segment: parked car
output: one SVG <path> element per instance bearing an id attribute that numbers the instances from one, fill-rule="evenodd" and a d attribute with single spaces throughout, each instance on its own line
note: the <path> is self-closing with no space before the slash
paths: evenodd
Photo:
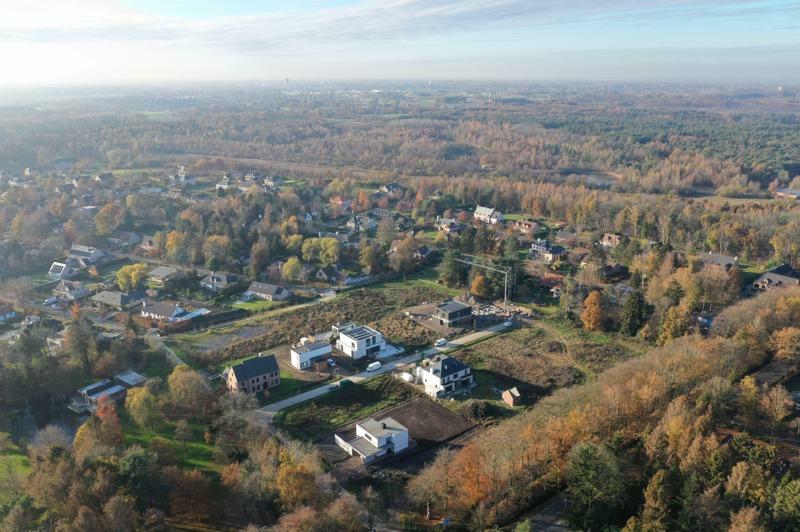
<path id="1" fill-rule="evenodd" d="M 330 359 L 327 359 L 327 365 L 330 367 L 335 367 L 336 365 L 336 363 L 332 358 L 328 358 Z"/>
<path id="2" fill-rule="evenodd" d="M 367 366 L 366 371 L 370 372 L 378 370 L 382 366 L 381 362 L 377 361 L 371 363 Z"/>
<path id="3" fill-rule="evenodd" d="M 447 346 L 447 339 L 443 338 L 441 338 L 436 340 L 434 346 L 437 347 L 443 347 Z"/>

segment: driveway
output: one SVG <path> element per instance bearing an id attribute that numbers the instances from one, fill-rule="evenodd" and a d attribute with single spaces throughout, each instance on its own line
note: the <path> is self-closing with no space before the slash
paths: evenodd
<path id="1" fill-rule="evenodd" d="M 384 360 L 380 368 L 374 371 L 365 371 L 345 378 L 351 382 L 358 383 L 391 372 L 402 366 L 417 362 L 423 358 L 435 355 L 439 353 L 447 353 L 452 352 L 477 341 L 510 329 L 501 323 L 494 326 L 468 334 L 448 342 L 447 346 L 439 347 L 431 347 L 423 351 L 417 352 L 392 361 Z M 341 383 L 341 380 L 318 387 L 292 397 L 265 406 L 249 412 L 247 416 L 250 421 L 259 425 L 266 426 L 270 424 L 275 414 L 282 410 L 329 393 L 334 385 Z"/>

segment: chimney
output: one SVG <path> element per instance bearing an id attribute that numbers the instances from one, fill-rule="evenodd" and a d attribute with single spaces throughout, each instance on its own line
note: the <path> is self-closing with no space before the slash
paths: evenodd
<path id="1" fill-rule="evenodd" d="M 382 429 L 386 429 L 387 427 L 386 423 L 384 422 L 382 422 L 381 425 Z"/>

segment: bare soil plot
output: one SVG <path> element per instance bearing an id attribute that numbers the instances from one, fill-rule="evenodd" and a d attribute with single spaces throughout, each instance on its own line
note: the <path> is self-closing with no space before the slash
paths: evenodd
<path id="1" fill-rule="evenodd" d="M 373 466 L 379 469 L 384 467 L 401 468 L 409 467 L 418 462 L 417 455 L 459 438 L 476 427 L 475 423 L 446 408 L 440 404 L 425 397 L 418 397 L 410 401 L 376 412 L 369 416 L 378 419 L 391 417 L 409 429 L 409 436 L 413 443 L 407 451 L 396 456 L 383 458 Z M 341 468 L 342 472 L 336 471 L 337 479 L 343 471 L 350 475 L 363 468 L 357 459 L 355 465 L 348 455 L 333 443 L 333 434 L 329 441 L 319 442 L 323 454 L 337 469 Z M 355 424 L 360 419 L 338 428 L 336 432 L 354 430 Z"/>
<path id="2" fill-rule="evenodd" d="M 373 325 L 403 308 L 442 297 L 435 285 L 405 285 L 397 283 L 388 283 L 385 285 L 353 290 L 340 295 L 334 299 L 316 304 L 276 311 L 244 320 L 224 327 L 214 328 L 195 334 L 175 335 L 168 340 L 169 344 L 187 357 L 194 360 L 200 365 L 210 365 L 299 341 L 300 337 L 330 330 L 331 325 L 341 321 L 350 320 Z M 401 322 L 396 325 L 390 320 L 383 324 L 390 329 L 385 335 L 389 342 L 405 345 L 413 344 L 416 336 L 420 331 L 408 331 Z"/>

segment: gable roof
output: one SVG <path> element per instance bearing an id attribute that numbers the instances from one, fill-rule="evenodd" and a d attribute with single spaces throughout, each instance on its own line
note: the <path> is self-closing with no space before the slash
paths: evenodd
<path id="1" fill-rule="evenodd" d="M 728 256 L 721 254 L 708 252 L 710 253 L 700 256 L 701 263 L 702 262 L 705 264 L 711 264 L 724 267 L 733 266 L 737 264 L 737 258 Z"/>
<path id="2" fill-rule="evenodd" d="M 177 274 L 177 269 L 167 266 L 158 266 L 148 272 L 148 277 L 155 277 L 160 278 L 158 277 L 165 278 Z"/>
<path id="3" fill-rule="evenodd" d="M 285 289 L 281 286 L 269 283 L 252 282 L 248 288 L 248 291 L 253 293 L 264 294 L 273 296 L 282 294 Z"/>
<path id="4" fill-rule="evenodd" d="M 241 362 L 235 365 L 230 368 L 233 372 L 238 382 L 246 381 L 246 380 L 269 373 L 279 372 L 279 367 L 275 355 L 259 356 Z"/>
<path id="5" fill-rule="evenodd" d="M 140 291 L 136 291 L 125 293 L 118 291 L 103 290 L 91 298 L 93 301 L 111 306 L 120 307 L 125 306 L 133 302 L 141 300 L 144 298 L 144 294 Z"/>
<path id="6" fill-rule="evenodd" d="M 163 302 L 146 302 L 141 311 L 157 316 L 164 316 L 168 318 L 171 318 L 177 315 L 183 314 L 185 311 L 177 303 Z"/>
<path id="7" fill-rule="evenodd" d="M 475 216 L 490 217 L 494 214 L 495 210 L 494 208 L 490 207 L 483 207 L 479 205 L 478 205 L 475 210 Z"/>

